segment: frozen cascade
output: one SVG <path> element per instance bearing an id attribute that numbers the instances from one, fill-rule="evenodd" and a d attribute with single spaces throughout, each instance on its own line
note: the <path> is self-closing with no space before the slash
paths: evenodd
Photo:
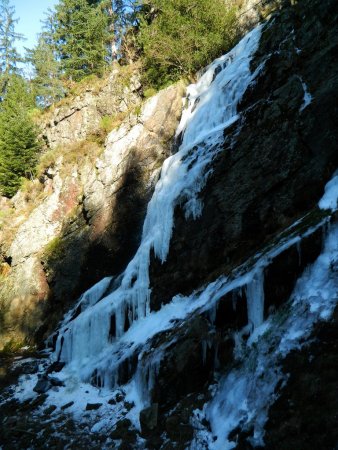
<path id="1" fill-rule="evenodd" d="M 263 269 L 259 269 L 254 276 L 251 282 L 247 285 L 246 290 L 247 299 L 248 319 L 248 323 L 255 329 L 260 326 L 263 322 L 264 318 L 264 273 Z"/>
<path id="2" fill-rule="evenodd" d="M 236 443 L 228 439 L 229 433 L 240 424 L 242 429 L 254 429 L 251 445 L 263 445 L 264 429 L 267 418 L 268 408 L 276 398 L 275 389 L 278 383 L 285 383 L 285 375 L 281 372 L 280 362 L 291 350 L 301 348 L 305 341 L 310 335 L 314 325 L 319 320 L 329 320 L 338 302 L 338 224 L 331 227 L 325 240 L 324 250 L 312 266 L 305 270 L 297 283 L 289 303 L 285 308 L 268 318 L 249 339 L 247 343 L 242 342 L 242 349 L 239 358 L 240 367 L 230 371 L 219 384 L 218 388 L 211 402 L 204 407 L 203 411 L 196 411 L 193 420 L 197 428 L 201 428 L 201 421 L 205 416 L 211 425 L 211 433 L 204 429 L 198 432 L 192 444 L 191 449 L 229 450 L 235 447 Z"/>
<path id="3" fill-rule="evenodd" d="M 301 112 L 306 108 L 309 106 L 313 99 L 312 95 L 309 92 L 307 86 L 304 81 L 300 78 L 300 80 L 302 84 L 303 90 L 304 92 L 303 103 L 300 108 L 300 112 Z"/>
<path id="4" fill-rule="evenodd" d="M 255 329 L 247 341 L 242 338 L 249 330 L 240 330 L 235 336 L 236 346 L 237 368 L 221 381 L 219 390 L 215 392 L 214 400 L 201 412 L 196 411 L 196 429 L 203 428 L 200 421 L 206 414 L 212 425 L 213 435 L 206 430 L 196 436 L 192 449 L 230 449 L 232 445 L 226 437 L 238 420 L 245 425 L 252 421 L 255 427 L 256 442 L 261 438 L 266 416 L 266 412 L 274 397 L 274 388 L 282 376 L 278 368 L 281 358 L 307 338 L 313 324 L 317 319 L 329 317 L 337 301 L 337 280 L 331 279 L 328 267 L 333 270 L 338 263 L 334 249 L 337 244 L 337 227 L 328 226 L 330 219 L 327 215 L 318 223 L 299 235 L 299 231 L 308 220 L 307 214 L 281 233 L 274 241 L 274 245 L 262 250 L 227 277 L 223 276 L 187 297 L 177 296 L 159 310 L 133 323 L 120 339 L 111 344 L 98 358 L 87 359 L 88 367 L 76 363 L 66 365 L 56 376 L 66 384 L 57 391 L 49 391 L 48 403 L 61 407 L 68 402 L 75 402 L 68 410 L 75 418 L 82 419 L 87 402 L 103 403 L 95 429 L 106 427 L 110 429 L 121 418 L 126 417 L 119 402 L 113 410 L 108 401 L 114 393 L 105 388 L 98 389 L 80 380 L 89 380 L 94 371 L 100 386 L 111 387 L 114 383 L 113 379 L 118 373 L 117 367 L 127 366 L 138 353 L 136 372 L 123 387 L 127 401 L 135 403 L 127 417 L 139 428 L 139 413 L 150 401 L 149 395 L 166 351 L 173 346 L 177 338 L 176 331 L 185 325 L 194 315 L 209 314 L 211 319 L 220 300 L 230 293 L 235 303 L 242 300 L 244 291 L 271 262 L 276 257 L 319 229 L 329 235 L 323 255 L 317 261 L 311 270 L 306 271 L 294 293 L 292 308 L 287 306 Z M 327 185 L 319 207 L 333 210 L 337 204 L 338 186 L 334 177 Z M 37 380 L 35 375 L 28 384 L 25 376 L 17 387 L 15 398 L 24 399 L 31 398 L 33 388 Z M 154 345 L 153 337 L 166 331 L 166 339 Z M 301 286 L 308 286 L 309 295 L 302 293 Z M 237 394 L 242 396 L 235 401 L 231 402 Z M 218 437 L 215 443 L 212 438 L 214 434 Z M 306 278 L 313 284 L 306 284 Z M 121 392 L 119 387 L 115 393 Z"/>
<path id="5" fill-rule="evenodd" d="M 76 318 L 68 314 L 59 331 L 55 356 L 65 362 L 83 381 L 88 381 L 95 370 L 106 387 L 114 384 L 114 372 L 123 354 L 128 354 L 132 346 L 129 339 L 123 340 L 128 328 L 136 321 L 143 321 L 151 314 L 150 307 L 149 270 L 150 252 L 153 248 L 157 257 L 164 261 L 168 254 L 173 225 L 174 209 L 178 203 L 183 204 L 187 216 L 197 217 L 201 212 L 201 205 L 197 197 L 205 183 L 210 172 L 210 164 L 215 156 L 222 148 L 224 130 L 238 119 L 237 106 L 249 84 L 257 74 L 250 72 L 250 60 L 257 48 L 261 33 L 261 26 L 258 26 L 244 37 L 232 51 L 212 63 L 197 83 L 188 88 L 188 104 L 176 133 L 184 135 L 178 152 L 167 159 L 163 165 L 160 179 L 157 184 L 152 198 L 148 205 L 140 247 L 123 274 L 121 284 L 114 292 L 97 302 L 86 301 L 86 306 Z"/>

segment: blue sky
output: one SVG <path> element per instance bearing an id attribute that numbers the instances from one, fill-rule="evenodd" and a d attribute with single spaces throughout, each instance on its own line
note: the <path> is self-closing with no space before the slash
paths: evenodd
<path id="1" fill-rule="evenodd" d="M 58 3 L 58 0 L 11 0 L 10 4 L 14 6 L 16 11 L 15 18 L 20 18 L 20 19 L 16 26 L 16 32 L 24 34 L 26 41 L 18 42 L 17 45 L 18 52 L 23 52 L 23 47 L 32 48 L 36 43 L 36 36 L 41 30 L 41 25 L 40 21 L 45 17 L 44 13 L 48 8 L 53 6 Z"/>

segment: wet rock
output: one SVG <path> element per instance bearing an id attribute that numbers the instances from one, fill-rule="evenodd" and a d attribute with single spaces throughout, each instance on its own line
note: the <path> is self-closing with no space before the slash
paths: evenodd
<path id="1" fill-rule="evenodd" d="M 53 386 L 57 387 L 61 387 L 65 385 L 63 381 L 58 379 L 59 378 L 49 376 L 48 379 L 52 385 Z"/>
<path id="2" fill-rule="evenodd" d="M 86 408 L 84 408 L 88 411 L 93 410 L 98 410 L 102 405 L 102 403 L 87 403 Z"/>
<path id="3" fill-rule="evenodd" d="M 130 444 L 128 443 L 123 441 L 120 445 L 119 444 L 118 450 L 132 450 L 135 448 Z"/>
<path id="4" fill-rule="evenodd" d="M 54 405 L 50 405 L 50 406 L 46 408 L 43 412 L 44 414 L 48 416 L 54 412 L 57 408 L 58 407 Z"/>
<path id="5" fill-rule="evenodd" d="M 213 171 L 199 197 L 203 204 L 202 216 L 196 220 L 187 220 L 180 206 L 175 209 L 175 224 L 168 257 L 164 263 L 152 257 L 150 272 L 152 292 L 151 307 L 156 310 L 178 293 L 189 294 L 204 283 L 226 273 L 255 253 L 266 242 L 317 205 L 325 186 L 338 164 L 337 117 L 336 113 L 338 76 L 337 67 L 328 62 L 336 57 L 337 39 L 332 32 L 337 15 L 331 0 L 325 2 L 329 11 L 316 0 L 310 2 L 300 1 L 286 21 L 282 12 L 271 27 L 264 28 L 258 54 L 252 63 L 253 69 L 264 61 L 264 69 L 247 91 L 239 107 L 242 117 L 241 123 L 232 130 L 226 130 L 227 136 L 224 143 L 224 149 L 213 163 Z M 301 111 L 304 93 L 300 77 L 313 97 L 312 103 Z M 317 15 L 317 7 L 327 12 L 327 26 Z M 320 42 L 314 43 L 310 29 L 322 34 Z M 298 40 L 303 41 L 301 53 L 297 54 L 295 47 Z M 307 17 L 311 25 L 304 25 L 303 17 Z M 294 33 L 294 40 L 284 38 Z"/>
<path id="6" fill-rule="evenodd" d="M 116 394 L 115 401 L 118 403 L 124 400 L 125 396 L 125 394 L 121 392 L 120 392 Z"/>
<path id="7" fill-rule="evenodd" d="M 174 441 L 182 443 L 191 440 L 193 436 L 193 427 L 189 424 L 182 424 L 180 416 L 171 416 L 166 419 L 165 428 L 169 438 Z"/>
<path id="8" fill-rule="evenodd" d="M 135 403 L 133 402 L 126 402 L 125 401 L 124 406 L 127 411 L 130 411 L 135 405 Z"/>
<path id="9" fill-rule="evenodd" d="M 16 369 L 21 373 L 19 374 L 33 374 L 37 373 L 39 369 L 39 365 L 37 361 L 27 361 L 29 362 L 24 362 L 19 365 L 21 366 Z"/>
<path id="10" fill-rule="evenodd" d="M 65 363 L 63 362 L 53 362 L 48 368 L 46 372 L 48 374 L 55 372 L 60 372 L 63 368 L 65 365 Z"/>
<path id="11" fill-rule="evenodd" d="M 158 405 L 157 403 L 153 403 L 150 407 L 143 409 L 140 413 L 140 422 L 142 433 L 142 434 L 146 435 L 150 433 L 157 427 L 158 417 Z"/>
<path id="12" fill-rule="evenodd" d="M 30 401 L 25 409 L 24 407 L 23 409 L 30 410 L 34 408 L 36 408 L 40 406 L 44 403 L 48 396 L 48 394 L 41 394 L 36 398 Z"/>
<path id="13" fill-rule="evenodd" d="M 121 439 L 123 444 L 128 445 L 135 444 L 137 437 L 137 433 L 135 429 L 133 429 L 131 421 L 128 419 L 122 419 L 117 422 L 115 428 L 110 434 L 110 438 L 114 440 L 118 440 Z"/>
<path id="14" fill-rule="evenodd" d="M 162 359 L 161 364 L 152 393 L 152 399 L 164 407 L 169 408 L 176 404 L 182 397 L 199 390 L 213 377 L 216 347 L 212 345 L 208 352 L 207 350 L 205 361 L 203 358 L 203 341 L 209 340 L 212 328 L 208 320 L 204 317 L 193 317 L 186 326 L 178 329 L 174 341 L 175 343 L 167 349 L 165 354 Z"/>
<path id="15" fill-rule="evenodd" d="M 156 450 L 158 449 L 162 449 L 163 440 L 161 437 L 161 436 L 155 434 L 150 436 L 149 436 L 146 441 L 147 448 Z"/>
<path id="16" fill-rule="evenodd" d="M 61 410 L 65 410 L 72 406 L 74 403 L 74 401 L 70 401 L 72 402 L 69 402 L 66 404 L 62 406 L 61 405 Z"/>
<path id="17" fill-rule="evenodd" d="M 46 377 L 41 377 L 33 389 L 36 392 L 40 394 L 43 394 L 47 392 L 52 386 L 52 384 L 49 379 L 45 378 Z"/>

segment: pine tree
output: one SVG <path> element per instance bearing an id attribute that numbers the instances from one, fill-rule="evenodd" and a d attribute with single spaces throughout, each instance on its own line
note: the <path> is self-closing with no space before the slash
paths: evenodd
<path id="1" fill-rule="evenodd" d="M 26 81 L 19 75 L 9 75 L 6 97 L 0 106 L 0 194 L 11 198 L 16 192 L 20 186 L 22 177 L 28 177 L 34 170 L 39 145 L 37 135 L 37 130 L 29 114 L 29 109 L 34 106 L 34 99 L 32 94 L 29 90 Z"/>
<path id="2" fill-rule="evenodd" d="M 114 60 L 120 59 L 123 55 L 123 40 L 125 36 L 135 19 L 135 13 L 137 8 L 138 0 L 88 0 L 89 3 L 93 5 L 99 5 L 108 17 L 108 25 L 110 33 L 110 45 L 111 59 Z"/>
<path id="3" fill-rule="evenodd" d="M 101 2 L 97 4 L 89 4 L 87 0 L 61 0 L 56 7 L 55 17 L 55 29 L 54 38 L 57 46 L 61 61 L 62 67 L 67 77 L 77 81 L 90 74 L 96 74 L 101 75 L 104 71 L 108 64 L 110 51 L 109 50 L 110 35 L 109 28 L 109 17 L 101 6 Z"/>
<path id="4" fill-rule="evenodd" d="M 15 26 L 19 19 L 14 19 L 15 12 L 15 8 L 11 5 L 9 0 L 0 0 L 0 74 L 0 93 L 3 97 L 4 92 L 5 93 L 10 75 L 18 72 L 17 64 L 23 61 L 14 45 L 17 40 L 24 39 L 22 35 L 15 32 Z"/>
<path id="5" fill-rule="evenodd" d="M 38 105 L 44 108 L 49 106 L 56 101 L 60 100 L 64 95 L 64 91 L 60 77 L 60 65 L 55 56 L 55 51 L 47 33 L 42 33 L 39 37 L 37 46 L 32 50 L 27 50 L 28 55 L 27 59 L 33 66 L 35 74 L 32 83 L 36 99 Z"/>

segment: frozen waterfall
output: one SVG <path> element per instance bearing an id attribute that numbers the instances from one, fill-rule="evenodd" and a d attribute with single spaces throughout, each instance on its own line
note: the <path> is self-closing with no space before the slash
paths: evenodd
<path id="1" fill-rule="evenodd" d="M 149 266 L 151 249 L 162 262 L 166 260 L 173 228 L 174 210 L 177 204 L 183 205 L 187 216 L 197 217 L 201 212 L 202 206 L 198 198 L 198 194 L 205 184 L 211 169 L 210 164 L 217 153 L 222 150 L 224 130 L 238 119 L 237 106 L 248 86 L 257 74 L 250 71 L 250 61 L 257 48 L 261 33 L 260 25 L 244 37 L 234 49 L 211 64 L 197 83 L 187 88 L 188 105 L 183 114 L 177 133 L 183 135 L 182 142 L 178 152 L 167 159 L 163 165 L 161 175 L 147 210 L 140 247 L 123 274 L 120 286 L 111 294 L 101 299 L 101 293 L 105 290 L 109 280 L 103 280 L 90 290 L 90 295 L 84 295 L 77 306 L 78 315 L 68 314 L 60 329 L 54 358 L 63 360 L 84 381 L 89 381 L 94 372 L 99 375 L 101 385 L 113 387 L 116 381 L 115 373 L 120 361 L 133 351 L 130 336 L 133 332 L 142 334 L 141 341 L 149 338 L 156 330 L 156 326 L 149 331 L 149 325 L 146 319 L 152 314 L 150 310 Z M 175 314 L 175 307 L 179 317 L 180 309 L 173 303 L 163 308 L 162 328 Z M 261 319 L 261 312 L 254 311 L 254 320 L 256 326 Z M 174 309 L 168 316 L 165 309 Z M 139 326 L 132 327 L 137 321 Z M 96 296 L 95 290 L 100 291 Z"/>
<path id="2" fill-rule="evenodd" d="M 268 318 L 260 327 L 260 332 L 251 336 L 247 343 L 243 342 L 240 350 L 237 354 L 239 364 L 220 381 L 211 401 L 200 411 L 196 410 L 194 420 L 196 429 L 200 429 L 191 445 L 191 449 L 229 450 L 235 447 L 236 443 L 229 438 L 230 432 L 240 425 L 243 430 L 253 428 L 253 435 L 250 439 L 253 446 L 263 445 L 264 429 L 269 407 L 274 401 L 277 395 L 275 389 L 278 384 L 282 385 L 286 378 L 281 369 L 281 361 L 291 350 L 300 349 L 310 335 L 315 323 L 321 320 L 329 320 L 338 302 L 338 281 L 336 272 L 338 261 L 338 225 L 330 227 L 326 237 L 323 251 L 314 264 L 307 269 L 299 279 L 289 302 L 285 307 L 289 309 L 287 315 L 283 308 Z M 200 426 L 203 418 L 207 419 L 211 426 L 211 432 Z M 336 204 L 338 192 L 337 188 L 334 197 Z M 332 182 L 327 187 L 332 187 Z"/>

